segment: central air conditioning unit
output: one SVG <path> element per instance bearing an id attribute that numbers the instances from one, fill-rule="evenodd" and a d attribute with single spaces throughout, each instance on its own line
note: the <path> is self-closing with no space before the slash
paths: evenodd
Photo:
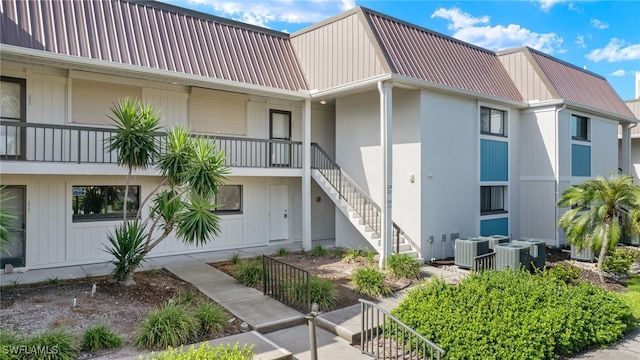
<path id="1" fill-rule="evenodd" d="M 530 259 L 529 264 L 534 266 L 538 269 L 542 269 L 545 265 L 546 257 L 546 242 L 542 240 L 530 239 L 518 239 L 520 240 L 515 240 L 511 243 L 524 245 L 530 247 L 529 252 Z"/>
<path id="2" fill-rule="evenodd" d="M 485 239 L 462 237 L 464 238 L 456 238 L 454 245 L 454 264 L 462 268 L 469 269 L 473 267 L 475 257 L 486 254 L 490 252 L 489 245 L 489 241 Z"/>
<path id="3" fill-rule="evenodd" d="M 507 268 L 513 269 L 514 271 L 518 269 L 522 266 L 527 269 L 530 269 L 529 262 L 529 246 L 511 243 L 504 243 L 502 244 L 497 244 L 494 250 L 496 254 L 495 260 L 496 266 L 495 265 L 496 270 L 503 270 Z"/>
<path id="4" fill-rule="evenodd" d="M 479 239 L 487 239 L 489 242 L 489 248 L 493 250 L 497 244 L 502 243 L 509 243 L 510 240 L 508 236 L 500 235 L 492 235 L 490 236 L 480 236 Z"/>
<path id="5" fill-rule="evenodd" d="M 587 262 L 594 262 L 595 260 L 595 255 L 593 251 L 590 247 L 582 248 L 584 249 L 579 250 L 577 246 L 573 245 L 571 245 L 571 259 L 574 260 L 582 261 Z"/>
<path id="6" fill-rule="evenodd" d="M 625 232 L 624 231 L 621 237 L 620 242 L 627 245 L 638 246 L 640 246 L 640 235 L 639 233 L 635 233 L 629 234 Z"/>

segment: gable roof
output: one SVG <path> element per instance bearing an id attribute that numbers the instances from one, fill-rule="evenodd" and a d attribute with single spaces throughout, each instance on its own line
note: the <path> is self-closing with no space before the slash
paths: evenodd
<path id="1" fill-rule="evenodd" d="M 78 1 L 40 0 L 36 1 L 2 0 L 1 4 L 0 43 L 65 55 L 149 68 L 170 72 L 187 74 L 291 91 L 307 90 L 306 82 L 294 54 L 287 34 L 277 32 L 153 1 L 108 0 L 103 1 L 85 0 Z"/>
<path id="2" fill-rule="evenodd" d="M 372 29 L 393 73 L 460 89 L 515 101 L 523 101 L 522 97 L 518 90 L 499 60 L 496 53 L 441 34 L 368 9 L 361 8 Z"/>
<path id="3" fill-rule="evenodd" d="M 640 120 L 640 97 L 639 99 L 629 100 L 625 101 L 625 103 L 631 111 L 635 116 L 636 118 Z M 635 137 L 640 138 L 640 124 L 639 124 L 632 128 L 631 133 L 632 137 Z"/>
<path id="4" fill-rule="evenodd" d="M 562 99 L 592 108 L 598 109 L 629 118 L 635 118 L 630 110 L 604 77 L 560 60 L 536 50 L 525 47 L 497 52 L 500 56 L 522 52 L 531 64 L 533 69 L 541 79 L 550 95 L 556 99 Z M 539 99 L 525 99 L 529 100 L 541 100 Z"/>

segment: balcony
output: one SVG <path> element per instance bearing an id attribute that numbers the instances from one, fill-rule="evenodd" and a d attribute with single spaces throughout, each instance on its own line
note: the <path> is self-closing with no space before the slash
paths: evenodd
<path id="1" fill-rule="evenodd" d="M 108 150 L 109 141 L 115 133 L 114 128 L 108 128 L 28 123 L 11 121 L 0 121 L 0 159 L 4 162 L 30 162 L 53 163 L 88 164 L 117 164 L 117 153 Z M 219 150 L 224 151 L 227 155 L 226 165 L 233 168 L 275 168 L 302 169 L 302 142 L 234 137 L 196 135 L 211 139 Z M 157 137 L 161 146 L 166 140 L 166 133 L 158 132 Z"/>

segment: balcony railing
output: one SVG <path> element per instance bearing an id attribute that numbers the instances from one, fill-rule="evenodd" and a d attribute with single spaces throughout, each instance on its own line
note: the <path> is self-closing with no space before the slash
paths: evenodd
<path id="1" fill-rule="evenodd" d="M 0 158 L 4 161 L 25 161 L 70 163 L 117 164 L 117 154 L 108 150 L 109 139 L 115 134 L 114 128 L 107 128 L 28 123 L 2 120 L 0 124 Z M 256 168 L 302 168 L 302 142 L 248 138 L 199 135 L 211 139 L 216 145 L 217 149 L 224 151 L 227 156 L 226 165 L 233 167 Z M 166 133 L 159 132 L 156 135 L 160 144 L 164 144 Z"/>

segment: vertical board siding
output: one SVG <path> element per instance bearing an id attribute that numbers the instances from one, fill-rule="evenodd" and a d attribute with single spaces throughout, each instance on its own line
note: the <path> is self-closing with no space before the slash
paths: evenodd
<path id="1" fill-rule="evenodd" d="M 480 235 L 485 236 L 498 235 L 509 236 L 508 222 L 508 218 L 498 218 L 500 219 L 481 220 L 480 225 Z"/>
<path id="2" fill-rule="evenodd" d="M 378 54 L 373 44 L 375 40 L 370 39 L 357 13 L 346 17 L 318 28 L 299 34 L 294 34 L 291 39 L 291 43 L 308 80 L 310 89 L 322 90 L 368 78 L 385 73 L 384 69 L 383 60 Z"/>
<path id="3" fill-rule="evenodd" d="M 481 181 L 508 181 L 508 143 L 503 141 L 498 141 L 481 139 Z"/>
<path id="4" fill-rule="evenodd" d="M 525 101 L 538 100 L 542 101 L 554 99 L 554 97 L 533 67 L 524 52 L 515 52 L 517 53 L 498 54 L 500 60 L 509 74 Z"/>
<path id="5" fill-rule="evenodd" d="M 583 176 L 587 177 L 591 176 L 591 146 L 588 146 L 576 144 L 572 144 L 571 149 L 571 176 Z"/>

